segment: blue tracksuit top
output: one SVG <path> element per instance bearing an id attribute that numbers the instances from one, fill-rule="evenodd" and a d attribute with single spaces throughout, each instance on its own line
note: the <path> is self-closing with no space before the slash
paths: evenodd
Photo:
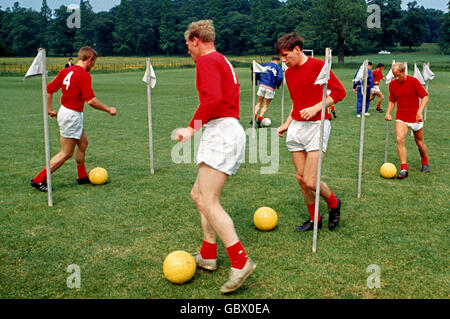
<path id="1" fill-rule="evenodd" d="M 370 91 L 370 89 L 374 87 L 373 75 L 371 70 L 369 68 L 368 71 L 367 86 L 369 93 Z M 355 81 L 353 85 L 353 88 L 356 88 L 362 85 L 363 84 L 359 81 Z M 354 77 L 355 78 L 356 78 L 358 71 L 357 71 Z"/>
<path id="2" fill-rule="evenodd" d="M 274 88 L 281 86 L 283 79 L 283 72 L 281 67 L 277 64 L 270 62 L 269 63 L 265 63 L 261 65 L 268 68 L 266 73 L 261 73 L 260 79 L 259 80 L 259 84 L 261 84 Z"/>

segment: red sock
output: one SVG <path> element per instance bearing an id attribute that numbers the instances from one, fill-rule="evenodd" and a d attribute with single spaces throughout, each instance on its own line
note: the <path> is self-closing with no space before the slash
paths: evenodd
<path id="1" fill-rule="evenodd" d="M 334 195 L 332 191 L 330 191 L 330 196 L 326 199 L 325 200 L 329 209 L 337 207 L 338 203 L 336 196 Z"/>
<path id="2" fill-rule="evenodd" d="M 428 159 L 428 157 L 424 157 L 422 158 L 421 159 L 421 164 L 424 165 L 429 164 Z"/>
<path id="3" fill-rule="evenodd" d="M 313 204 L 307 204 L 308 211 L 310 216 L 310 220 L 313 221 L 314 221 L 315 205 L 315 203 L 311 203 Z M 318 221 L 322 220 L 321 219 L 320 212 L 318 212 Z"/>
<path id="4" fill-rule="evenodd" d="M 200 255 L 205 259 L 216 259 L 217 257 L 217 244 L 215 243 L 211 243 L 204 241 L 203 240 L 200 252 Z"/>
<path id="5" fill-rule="evenodd" d="M 78 179 L 82 179 L 88 177 L 87 170 L 86 172 L 85 164 L 81 164 L 83 165 L 77 165 L 77 171 Z"/>
<path id="6" fill-rule="evenodd" d="M 255 114 L 254 118 L 257 119 L 257 116 L 259 115 Z"/>
<path id="7" fill-rule="evenodd" d="M 376 108 L 379 109 L 381 108 L 381 104 L 377 104 Z"/>
<path id="8" fill-rule="evenodd" d="M 35 182 L 39 184 L 44 183 L 42 182 L 46 181 L 47 177 L 47 172 L 45 167 L 33 180 Z"/>
<path id="9" fill-rule="evenodd" d="M 401 163 L 400 168 L 402 170 L 408 170 L 408 164 L 406 163 Z"/>
<path id="10" fill-rule="evenodd" d="M 248 259 L 248 257 L 240 241 L 237 242 L 237 243 L 231 246 L 226 248 L 231 264 L 231 268 L 241 269 L 244 267 Z"/>
<path id="11" fill-rule="evenodd" d="M 264 119 L 263 118 L 262 116 L 259 116 L 258 119 L 260 122 Z"/>

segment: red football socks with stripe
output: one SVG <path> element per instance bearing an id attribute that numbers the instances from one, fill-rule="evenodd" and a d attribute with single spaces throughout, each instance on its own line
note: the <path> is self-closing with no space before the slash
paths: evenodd
<path id="1" fill-rule="evenodd" d="M 406 163 L 401 163 L 400 165 L 400 169 L 403 170 L 407 170 L 408 172 L 408 164 Z"/>
<path id="2" fill-rule="evenodd" d="M 231 268 L 241 269 L 244 267 L 248 259 L 248 257 L 240 241 L 239 241 L 233 245 L 226 248 L 231 264 Z"/>
<path id="3" fill-rule="evenodd" d="M 200 251 L 200 255 L 205 259 L 216 259 L 217 257 L 217 244 L 215 243 L 211 243 L 204 241 L 203 240 L 202 245 Z"/>

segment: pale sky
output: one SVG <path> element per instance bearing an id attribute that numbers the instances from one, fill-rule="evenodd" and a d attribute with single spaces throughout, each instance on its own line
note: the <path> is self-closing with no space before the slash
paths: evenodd
<path id="1" fill-rule="evenodd" d="M 4 11 L 8 7 L 12 7 L 15 2 L 19 2 L 21 7 L 31 8 L 36 11 L 40 11 L 42 0 L 0 0 L 0 5 Z M 120 4 L 120 0 L 91 0 L 89 1 L 92 6 L 95 12 L 104 11 L 109 11 L 113 7 Z M 419 6 L 423 6 L 426 8 L 432 8 L 441 10 L 444 12 L 448 12 L 447 4 L 448 0 L 416 0 Z M 79 0 L 47 0 L 48 6 L 52 9 L 58 8 L 62 5 L 79 4 Z M 407 10 L 407 3 L 413 0 L 402 0 L 402 8 Z"/>

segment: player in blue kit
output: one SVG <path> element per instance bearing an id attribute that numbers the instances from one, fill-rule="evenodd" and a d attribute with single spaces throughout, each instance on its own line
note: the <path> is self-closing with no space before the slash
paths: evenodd
<path id="1" fill-rule="evenodd" d="M 257 102 L 254 109 L 254 119 L 257 119 L 257 123 L 258 127 L 261 127 L 261 122 L 268 109 L 270 103 L 275 95 L 275 88 L 279 88 L 283 81 L 283 73 L 282 69 L 279 65 L 281 59 L 277 56 L 273 56 L 271 62 L 262 64 L 267 70 L 265 73 L 261 73 L 259 77 L 259 86 L 257 94 L 258 98 Z M 261 109 L 261 104 L 264 106 Z M 249 123 L 253 125 L 253 122 Z"/>

